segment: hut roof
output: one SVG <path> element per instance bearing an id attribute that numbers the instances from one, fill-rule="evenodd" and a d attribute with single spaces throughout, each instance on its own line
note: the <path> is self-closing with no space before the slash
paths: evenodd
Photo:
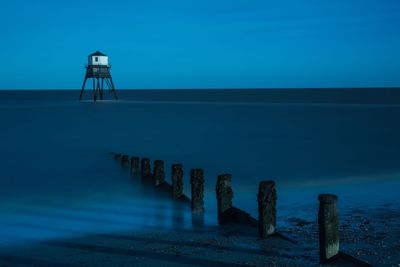
<path id="1" fill-rule="evenodd" d="M 99 51 L 97 51 L 89 55 L 89 57 L 96 56 L 106 56 L 106 55 Z"/>

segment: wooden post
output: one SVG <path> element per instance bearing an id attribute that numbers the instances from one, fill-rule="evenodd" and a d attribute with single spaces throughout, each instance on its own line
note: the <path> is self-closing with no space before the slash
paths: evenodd
<path id="1" fill-rule="evenodd" d="M 259 231 L 259 237 L 264 238 L 275 233 L 276 225 L 276 208 L 277 194 L 275 188 L 275 181 L 263 181 L 259 183 L 258 202 Z"/>
<path id="2" fill-rule="evenodd" d="M 141 161 L 141 177 L 144 179 L 151 177 L 151 170 L 150 159 L 146 158 L 143 158 Z"/>
<path id="3" fill-rule="evenodd" d="M 323 263 L 335 256 L 339 254 L 339 221 L 337 207 L 337 196 L 328 194 L 322 194 L 318 196 L 319 200 L 318 222 L 319 226 L 319 236 L 320 258 L 321 263 Z"/>
<path id="4" fill-rule="evenodd" d="M 182 164 L 176 164 L 172 165 L 172 174 L 171 178 L 172 182 L 172 195 L 173 199 L 177 199 L 180 198 L 183 194 L 183 168 Z"/>
<path id="5" fill-rule="evenodd" d="M 191 193 L 191 204 L 192 212 L 195 213 L 200 213 L 204 211 L 204 178 L 203 169 L 193 169 L 190 171 Z"/>
<path id="6" fill-rule="evenodd" d="M 139 157 L 131 157 L 131 174 L 133 175 L 137 175 L 139 172 L 139 161 L 140 161 Z"/>
<path id="7" fill-rule="evenodd" d="M 222 174 L 224 175 L 219 175 L 217 179 L 216 190 L 217 202 L 218 216 L 218 220 L 220 224 L 222 223 L 223 219 L 223 213 L 227 210 L 231 208 L 232 208 L 232 204 L 233 192 L 231 185 L 231 175 L 229 174 Z"/>
<path id="8" fill-rule="evenodd" d="M 127 155 L 122 155 L 121 160 L 121 166 L 126 167 L 130 166 L 129 165 L 129 156 Z"/>
<path id="9" fill-rule="evenodd" d="M 154 163 L 154 170 L 153 168 L 154 179 L 155 185 L 158 186 L 164 183 L 165 181 L 164 163 L 164 161 L 160 160 L 155 160 Z"/>

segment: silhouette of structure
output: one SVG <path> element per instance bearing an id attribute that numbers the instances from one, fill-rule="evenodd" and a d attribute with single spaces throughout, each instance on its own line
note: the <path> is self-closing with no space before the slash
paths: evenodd
<path id="1" fill-rule="evenodd" d="M 117 101 L 118 99 L 115 88 L 110 71 L 111 67 L 109 64 L 108 56 L 98 51 L 88 56 L 88 63 L 86 66 L 86 73 L 83 84 L 80 94 L 79 99 L 81 101 L 83 94 L 88 79 L 92 79 L 93 83 L 93 97 L 94 101 L 97 101 L 98 97 L 103 101 L 104 89 L 105 84 L 113 95 Z"/>

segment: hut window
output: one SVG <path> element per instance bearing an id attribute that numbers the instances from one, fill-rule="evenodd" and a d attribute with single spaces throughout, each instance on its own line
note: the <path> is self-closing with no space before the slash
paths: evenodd
<path id="1" fill-rule="evenodd" d="M 95 57 L 95 62 L 98 62 L 98 57 Z"/>

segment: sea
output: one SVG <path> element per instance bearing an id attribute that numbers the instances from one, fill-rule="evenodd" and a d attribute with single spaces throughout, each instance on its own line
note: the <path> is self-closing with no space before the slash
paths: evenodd
<path id="1" fill-rule="evenodd" d="M 260 181 L 275 180 L 277 193 L 277 227 L 285 228 L 286 219 L 295 217 L 313 221 L 317 220 L 318 194 L 325 193 L 337 194 L 339 212 L 385 206 L 400 211 L 400 88 L 371 88 L 366 89 L 248 89 L 166 90 L 118 90 L 119 101 L 113 100 L 112 95 L 107 93 L 103 101 L 93 102 L 90 90 L 85 92 L 83 101 L 78 101 L 79 90 L 32 90 L 0 91 L 0 247 L 60 238 L 66 238 L 97 233 L 132 231 L 155 231 L 159 229 L 192 229 L 193 221 L 189 206 L 177 209 L 169 199 L 144 190 L 139 177 L 134 177 L 113 158 L 112 152 L 165 161 L 166 182 L 171 181 L 171 164 L 182 163 L 184 170 L 184 192 L 190 198 L 189 170 L 202 167 L 205 177 L 204 212 L 204 225 L 211 227 L 217 225 L 215 185 L 218 174 L 232 174 L 233 204 L 257 218 L 257 192 Z"/>

